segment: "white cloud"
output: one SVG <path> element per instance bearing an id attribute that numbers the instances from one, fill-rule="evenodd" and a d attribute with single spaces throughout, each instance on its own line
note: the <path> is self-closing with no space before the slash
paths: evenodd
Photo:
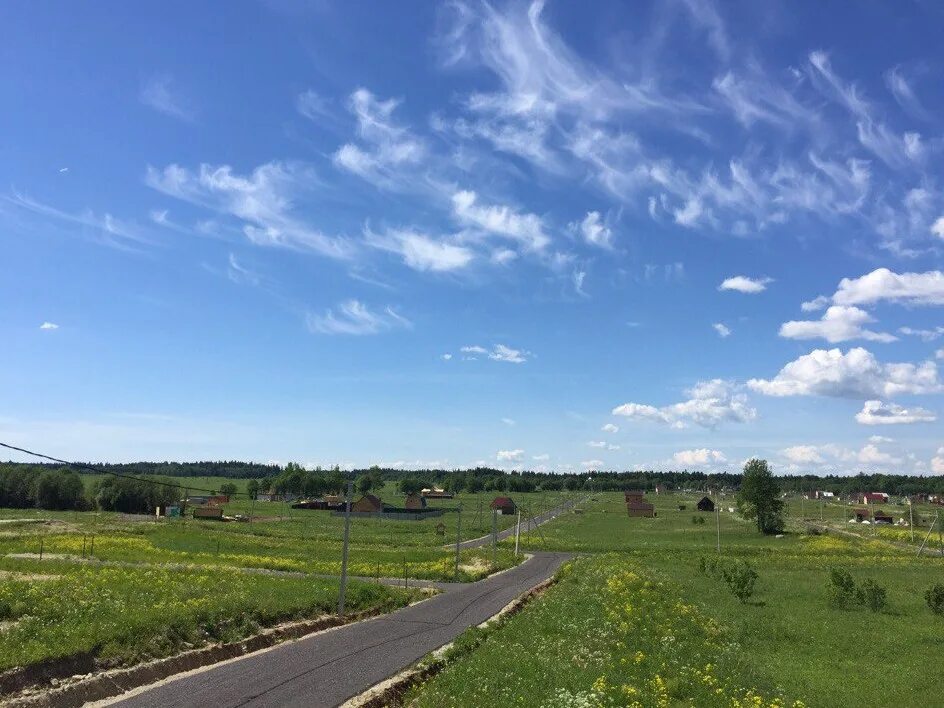
<path id="1" fill-rule="evenodd" d="M 506 462 L 519 463 L 523 460 L 524 450 L 520 449 L 515 449 L 511 450 L 499 450 L 496 455 L 496 459 L 500 462 Z"/>
<path id="2" fill-rule="evenodd" d="M 935 221 L 931 227 L 931 233 L 936 236 L 940 238 L 944 239 L 944 216 L 941 216 Z"/>
<path id="3" fill-rule="evenodd" d="M 351 259 L 355 252 L 355 247 L 348 239 L 329 236 L 310 226 L 292 213 L 293 197 L 307 188 L 314 178 L 309 169 L 300 165 L 272 162 L 259 166 L 248 176 L 237 175 L 229 165 L 215 167 L 203 163 L 196 172 L 173 164 L 161 170 L 148 166 L 145 182 L 153 188 L 167 195 L 229 215 L 243 222 L 243 233 L 253 244 L 316 252 L 337 259 Z"/>
<path id="4" fill-rule="evenodd" d="M 590 441 L 587 443 L 588 447 L 605 449 L 607 447 L 607 443 L 604 441 Z"/>
<path id="5" fill-rule="evenodd" d="M 545 453 L 541 454 L 532 456 L 532 459 L 536 461 L 546 461 L 550 459 L 550 455 Z"/>
<path id="6" fill-rule="evenodd" d="M 258 275 L 241 264 L 233 253 L 230 253 L 228 257 L 228 265 L 226 273 L 227 277 L 233 282 L 238 283 L 247 283 L 253 285 L 259 285 L 260 279 Z"/>
<path id="7" fill-rule="evenodd" d="M 501 417 L 501 422 L 508 426 L 515 426 L 517 422 L 513 419 L 505 417 L 503 417 L 502 419 Z"/>
<path id="8" fill-rule="evenodd" d="M 859 278 L 843 278 L 840 282 L 837 290 L 832 299 L 835 304 L 844 305 L 869 305 L 884 301 L 910 305 L 944 305 L 944 273 L 936 270 L 923 273 L 895 273 L 886 268 L 879 268 Z"/>
<path id="9" fill-rule="evenodd" d="M 786 364 L 773 380 L 751 379 L 747 384 L 751 389 L 770 396 L 800 396 L 817 395 L 869 399 L 881 398 L 904 394 L 921 394 L 936 393 L 944 390 L 938 378 L 937 366 L 930 360 L 917 365 L 909 363 L 879 363 L 869 351 L 862 348 L 853 348 L 844 354 L 839 348 L 828 350 L 817 349 Z"/>
<path id="10" fill-rule="evenodd" d="M 463 190 L 452 194 L 453 214 L 459 222 L 471 228 L 480 230 L 488 235 L 492 235 L 509 239 L 518 243 L 527 251 L 542 251 L 552 240 L 545 232 L 542 219 L 535 214 L 519 212 L 507 205 L 483 205 L 474 191 Z"/>
<path id="11" fill-rule="evenodd" d="M 727 278 L 722 282 L 718 289 L 722 291 L 735 291 L 747 294 L 754 294 L 762 292 L 766 289 L 767 285 L 774 281 L 773 279 L 765 277 L 761 278 L 752 278 L 740 275 Z"/>
<path id="12" fill-rule="evenodd" d="M 614 424 L 610 423 L 602 425 L 601 431 L 608 433 L 619 433 L 620 428 Z"/>
<path id="13" fill-rule="evenodd" d="M 453 357 L 454 356 L 450 353 L 446 353 L 441 355 L 441 359 L 445 361 L 450 361 Z"/>
<path id="14" fill-rule="evenodd" d="M 584 296 L 588 294 L 584 291 L 583 286 L 587 275 L 586 271 L 576 270 L 572 274 L 572 283 L 573 283 L 575 292 L 579 295 Z"/>
<path id="15" fill-rule="evenodd" d="M 480 346 L 476 345 L 466 346 L 461 347 L 460 351 L 467 354 L 486 354 L 488 353 L 486 349 Z"/>
<path id="16" fill-rule="evenodd" d="M 357 120 L 357 132 L 363 142 L 359 145 L 348 143 L 339 148 L 333 157 L 335 165 L 351 172 L 381 187 L 390 189 L 415 188 L 411 180 L 405 182 L 401 169 L 415 166 L 425 158 L 427 150 L 424 142 L 393 121 L 392 115 L 400 102 L 395 99 L 379 100 L 368 89 L 360 88 L 352 92 L 347 106 Z"/>
<path id="17" fill-rule="evenodd" d="M 944 327 L 938 326 L 933 329 L 917 329 L 905 326 L 898 329 L 899 333 L 909 336 L 916 336 L 926 342 L 934 341 L 944 335 Z"/>
<path id="18" fill-rule="evenodd" d="M 725 325 L 721 323 L 713 323 L 712 326 L 720 337 L 724 338 L 728 337 L 731 333 L 730 328 Z"/>
<path id="19" fill-rule="evenodd" d="M 381 235 L 367 229 L 365 233 L 367 243 L 373 247 L 401 255 L 405 264 L 416 271 L 445 272 L 463 269 L 474 260 L 474 253 L 469 249 L 445 240 L 438 240 L 414 231 L 397 229 L 388 231 Z"/>
<path id="20" fill-rule="evenodd" d="M 819 321 L 789 321 L 781 325 L 779 336 L 792 339 L 807 339 L 822 338 L 831 343 L 842 342 L 855 339 L 883 342 L 890 342 L 898 340 L 895 336 L 887 333 L 879 333 L 864 329 L 862 325 L 876 321 L 868 313 L 854 306 L 845 306 L 835 305 L 828 308 Z"/>
<path id="21" fill-rule="evenodd" d="M 944 474 L 944 447 L 938 448 L 936 456 L 931 459 L 931 471 L 936 474 Z"/>
<path id="22" fill-rule="evenodd" d="M 310 331 L 325 334 L 369 335 L 400 328 L 412 328 L 412 323 L 388 306 L 379 312 L 374 312 L 361 302 L 353 299 L 338 304 L 336 311 L 332 309 L 327 310 L 324 315 L 308 314 L 307 324 Z"/>
<path id="23" fill-rule="evenodd" d="M 786 448 L 781 453 L 791 462 L 802 465 L 807 464 L 820 464 L 825 461 L 816 446 L 804 445 L 799 445 Z"/>
<path id="24" fill-rule="evenodd" d="M 586 460 L 581 462 L 582 467 L 587 470 L 598 470 L 602 469 L 605 465 L 604 461 L 600 460 L 595 459 L 591 460 Z"/>
<path id="25" fill-rule="evenodd" d="M 48 321 L 44 321 L 39 327 L 39 329 L 47 331 L 56 330 L 59 328 L 59 325 Z"/>
<path id="26" fill-rule="evenodd" d="M 883 467 L 891 465 L 898 465 L 902 462 L 900 458 L 897 458 L 888 453 L 881 451 L 875 444 L 867 444 L 857 454 L 857 458 L 858 462 L 864 465 L 872 467 Z"/>
<path id="27" fill-rule="evenodd" d="M 690 396 L 689 400 L 658 408 L 647 404 L 625 403 L 613 409 L 612 414 L 638 420 L 658 422 L 677 428 L 682 428 L 691 423 L 704 427 L 712 428 L 723 422 L 748 422 L 756 418 L 756 410 L 749 406 L 746 396 L 738 392 L 735 386 L 729 382 L 719 379 L 700 382 L 685 392 Z"/>
<path id="28" fill-rule="evenodd" d="M 801 303 L 801 310 L 805 312 L 819 311 L 826 307 L 830 301 L 828 297 L 820 295 L 812 300 Z"/>
<path id="29" fill-rule="evenodd" d="M 864 425 L 907 424 L 936 421 L 936 415 L 930 411 L 919 407 L 906 408 L 894 403 L 887 403 L 877 400 L 869 400 L 864 403 L 862 410 L 855 417 L 856 421 Z"/>
<path id="30" fill-rule="evenodd" d="M 189 122 L 194 120 L 194 113 L 186 104 L 183 99 L 173 88 L 173 79 L 168 75 L 154 76 L 143 85 L 139 94 L 139 100 L 144 104 L 166 115 Z"/>
<path id="31" fill-rule="evenodd" d="M 612 240 L 613 234 L 611 229 L 602 219 L 599 211 L 589 211 L 581 222 L 570 224 L 571 230 L 580 233 L 588 244 L 607 249 L 612 248 Z"/>
<path id="32" fill-rule="evenodd" d="M 894 442 L 894 439 L 889 437 L 878 435 L 871 435 L 868 440 L 872 443 L 877 444 Z"/>
<path id="33" fill-rule="evenodd" d="M 502 344 L 497 344 L 490 350 L 478 345 L 465 346 L 461 347 L 460 351 L 465 354 L 476 355 L 486 355 L 491 360 L 517 364 L 524 363 L 531 357 L 531 352 L 514 349 Z"/>
<path id="34" fill-rule="evenodd" d="M 673 454 L 673 460 L 675 464 L 692 467 L 712 465 L 718 463 L 725 463 L 727 459 L 724 454 L 717 450 L 703 448 L 680 451 Z"/>

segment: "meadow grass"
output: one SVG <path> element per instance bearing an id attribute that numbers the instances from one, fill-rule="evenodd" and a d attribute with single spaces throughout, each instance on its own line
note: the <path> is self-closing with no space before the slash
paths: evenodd
<path id="1" fill-rule="evenodd" d="M 652 605 L 645 582 L 658 584 L 660 594 L 690 608 L 715 623 L 724 641 L 713 648 L 698 644 L 698 628 L 679 645 L 680 632 L 663 628 L 662 639 L 685 649 L 667 664 L 672 671 L 704 661 L 725 669 L 727 678 L 715 677 L 725 685 L 756 690 L 754 696 L 721 691 L 728 699 L 718 705 L 776 705 L 798 699 L 810 706 L 857 706 L 863 704 L 937 705 L 944 667 L 932 659 L 944 651 L 944 621 L 929 611 L 923 596 L 930 584 L 944 581 L 944 559 L 937 555 L 915 558 L 913 551 L 896 544 L 903 530 L 849 526 L 862 537 L 845 536 L 833 531 L 813 536 L 799 516 L 788 517 L 788 532 L 781 537 L 759 535 L 755 526 L 727 510 L 734 499 L 724 499 L 719 516 L 692 511 L 699 495 L 650 496 L 659 514 L 653 519 L 627 517 L 621 494 L 596 494 L 582 509 L 543 527 L 548 549 L 580 551 L 596 560 L 576 562 L 559 584 L 469 655 L 411 695 L 417 705 L 471 705 L 487 700 L 502 704 L 554 705 L 672 705 L 715 705 L 712 698 L 684 693 L 704 678 L 673 673 L 670 681 L 662 667 L 648 664 L 645 671 L 629 674 L 616 660 L 631 662 L 638 650 L 649 656 L 649 620 L 634 614 L 644 632 L 630 631 L 622 638 L 612 637 L 602 589 L 594 589 L 604 576 L 621 577 L 627 571 L 644 578 L 642 586 L 627 584 L 623 600 L 627 606 L 641 605 L 660 618 L 668 610 Z M 869 578 L 888 589 L 888 607 L 876 614 L 863 607 L 840 611 L 827 606 L 825 584 L 832 567 L 846 568 L 859 583 Z M 754 595 L 744 604 L 734 597 L 724 582 L 699 571 L 700 558 L 717 558 L 717 521 L 721 526 L 721 558 L 729 562 L 747 560 L 759 574 Z M 845 529 L 849 510 L 839 503 L 823 509 L 824 517 L 831 513 L 837 527 Z M 665 681 L 669 696 L 658 698 L 652 686 L 657 676 Z M 622 642 L 619 652 L 611 656 L 611 643 Z M 800 505 L 792 501 L 786 511 L 799 513 Z"/>

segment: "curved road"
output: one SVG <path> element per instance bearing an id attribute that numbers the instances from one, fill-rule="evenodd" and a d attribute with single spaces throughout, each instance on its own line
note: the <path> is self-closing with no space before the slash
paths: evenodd
<path id="1" fill-rule="evenodd" d="M 196 670 L 112 700 L 108 703 L 126 708 L 168 706 L 251 706 L 255 708 L 283 706 L 336 706 L 413 664 L 430 652 L 448 643 L 469 627 L 479 624 L 497 613 L 511 601 L 553 575 L 570 554 L 540 552 L 519 566 L 475 583 L 459 584 L 428 600 L 386 615 L 326 631 L 218 665 Z"/>

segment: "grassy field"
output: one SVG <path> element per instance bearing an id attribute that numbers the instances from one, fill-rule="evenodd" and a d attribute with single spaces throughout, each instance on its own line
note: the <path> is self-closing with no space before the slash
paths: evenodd
<path id="1" fill-rule="evenodd" d="M 654 519 L 627 518 L 620 494 L 599 494 L 581 510 L 543 527 L 549 548 L 589 553 L 565 573 L 559 585 L 410 697 L 418 705 L 509 704 L 508 690 L 529 705 L 665 705 L 779 705 L 797 700 L 809 706 L 855 706 L 866 704 L 940 705 L 938 686 L 944 677 L 944 667 L 928 659 L 944 651 L 944 619 L 931 613 L 922 595 L 933 582 L 944 582 L 944 559 L 935 554 L 916 558 L 913 549 L 885 541 L 885 529 L 847 524 L 848 510 L 838 505 L 832 510 L 837 528 L 863 534 L 858 538 L 833 531 L 813 536 L 798 516 L 789 518 L 789 531 L 780 538 L 760 536 L 752 525 L 727 511 L 728 500 L 719 516 L 692 511 L 696 496 L 676 495 L 653 497 L 659 515 Z M 887 607 L 876 614 L 863 607 L 840 611 L 827 605 L 825 583 L 831 567 L 846 568 L 858 583 L 870 579 L 887 588 Z M 737 600 L 722 580 L 700 572 L 701 558 L 715 558 L 720 517 L 722 560 L 747 560 L 758 573 L 755 592 L 746 604 Z M 690 694 L 694 686 L 709 685 L 722 689 L 717 698 Z M 707 642 L 701 621 L 717 628 L 718 643 Z M 673 624 L 692 615 L 699 620 L 683 631 Z M 607 578 L 622 578 L 619 593 L 609 592 Z M 690 673 L 711 664 L 711 678 Z M 639 651 L 648 659 L 627 668 Z M 799 503 L 792 501 L 787 510 L 799 514 Z M 489 670 L 487 682 L 471 677 Z M 654 635 L 673 648 L 667 654 Z"/>

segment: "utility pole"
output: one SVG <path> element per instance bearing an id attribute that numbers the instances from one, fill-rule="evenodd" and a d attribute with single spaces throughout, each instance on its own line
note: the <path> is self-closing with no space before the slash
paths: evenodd
<path id="1" fill-rule="evenodd" d="M 343 616 L 345 608 L 345 597 L 346 591 L 350 525 L 351 500 L 353 492 L 353 482 L 348 480 L 345 501 L 345 516 L 341 572 L 338 611 L 338 616 Z"/>
<path id="2" fill-rule="evenodd" d="M 492 528 L 492 563 L 493 567 L 497 566 L 497 521 L 498 509 L 493 509 Z"/>
<path id="3" fill-rule="evenodd" d="M 721 535 L 720 512 L 720 498 L 716 496 L 716 513 L 717 535 L 717 552 L 720 556 L 721 550 Z"/>
<path id="4" fill-rule="evenodd" d="M 909 522 L 911 533 L 911 542 L 914 543 L 914 528 L 913 505 L 913 499 L 909 496 L 909 508 L 910 524 Z"/>
<path id="5" fill-rule="evenodd" d="M 519 553 L 519 540 L 520 536 L 521 514 L 520 507 L 517 511 L 517 519 L 515 537 L 515 558 L 517 558 Z"/>
<path id="6" fill-rule="evenodd" d="M 460 552 L 461 528 L 461 518 L 462 504 L 460 503 L 457 508 L 458 515 L 457 516 L 457 532 L 455 548 L 455 569 L 454 573 L 456 581 L 458 581 L 459 574 Z"/>

